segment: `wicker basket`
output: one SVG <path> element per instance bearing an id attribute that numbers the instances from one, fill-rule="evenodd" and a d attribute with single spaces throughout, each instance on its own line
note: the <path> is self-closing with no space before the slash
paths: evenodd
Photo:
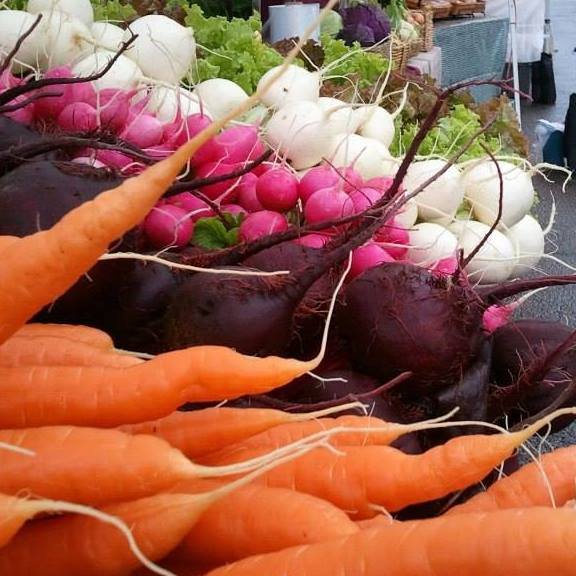
<path id="1" fill-rule="evenodd" d="M 413 42 L 415 53 L 427 52 L 433 49 L 433 29 L 434 13 L 432 9 L 428 7 L 425 7 L 421 10 L 411 10 L 409 14 L 420 14 L 424 21 L 424 25 L 419 27 L 421 32 L 421 36 L 418 40 Z"/>
<path id="2" fill-rule="evenodd" d="M 411 42 L 404 42 L 394 35 L 393 35 L 391 39 L 375 47 L 371 47 L 369 50 L 381 55 L 387 59 L 391 57 L 392 69 L 402 74 L 405 71 L 408 59 L 410 58 Z"/>
<path id="3" fill-rule="evenodd" d="M 452 1 L 452 16 L 461 16 L 479 14 L 485 14 L 485 2 L 481 0 L 475 1 L 471 0 L 463 2 L 462 1 L 456 2 Z"/>

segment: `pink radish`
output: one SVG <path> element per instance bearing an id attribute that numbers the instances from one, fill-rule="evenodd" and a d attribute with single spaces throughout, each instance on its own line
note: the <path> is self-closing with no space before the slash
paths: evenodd
<path id="1" fill-rule="evenodd" d="M 120 136 L 127 141 L 143 149 L 149 148 L 160 144 L 163 136 L 163 125 L 157 118 L 149 114 L 140 114 L 130 119 L 128 124 Z"/>
<path id="2" fill-rule="evenodd" d="M 330 240 L 329 236 L 314 233 L 305 235 L 295 240 L 295 243 L 308 247 L 313 248 L 320 249 L 324 247 Z"/>
<path id="3" fill-rule="evenodd" d="M 394 259 L 387 251 L 373 243 L 369 243 L 354 250 L 352 256 L 352 262 L 349 277 L 354 278 L 369 269 L 380 265 L 384 263 L 394 262 Z"/>
<path id="4" fill-rule="evenodd" d="M 218 199 L 223 202 L 233 202 L 236 197 L 236 189 L 240 180 L 240 176 L 232 179 L 202 187 L 201 192 L 211 199 L 214 200 Z M 201 179 L 227 175 L 236 171 L 241 166 L 221 163 L 206 163 L 199 167 L 196 173 L 196 177 Z"/>
<path id="5" fill-rule="evenodd" d="M 359 213 L 363 212 L 368 209 L 381 199 L 382 193 L 377 189 L 364 186 L 361 188 L 353 190 L 348 194 L 353 203 L 355 211 Z"/>
<path id="6" fill-rule="evenodd" d="M 183 119 L 176 119 L 175 121 L 164 126 L 164 140 L 168 142 L 173 141 L 176 146 L 180 146 L 209 126 L 212 122 L 208 116 L 199 113 L 190 115 Z"/>
<path id="7" fill-rule="evenodd" d="M 237 203 L 249 212 L 256 212 L 264 210 L 264 206 L 259 202 L 256 189 L 258 178 L 254 173 L 248 173 L 242 177 L 238 186 L 236 189 L 237 195 Z"/>
<path id="8" fill-rule="evenodd" d="M 248 213 L 242 206 L 235 204 L 227 204 L 222 206 L 221 205 L 221 210 L 223 213 L 227 213 L 232 215 L 234 216 L 247 215 Z"/>
<path id="9" fill-rule="evenodd" d="M 185 211 L 192 222 L 194 222 L 201 218 L 206 218 L 214 216 L 215 214 L 208 204 L 199 198 L 198 198 L 189 192 L 183 192 L 167 199 L 167 203 L 178 207 Z"/>
<path id="10" fill-rule="evenodd" d="M 188 244 L 192 236 L 193 228 L 193 224 L 191 220 L 184 209 L 170 204 L 167 204 L 154 208 L 145 219 L 143 225 L 143 230 L 150 244 L 155 248 L 165 248 L 171 246 L 182 247 Z"/>
<path id="11" fill-rule="evenodd" d="M 312 194 L 317 191 L 322 189 L 336 186 L 340 180 L 340 177 L 332 167 L 326 165 L 312 168 L 304 175 L 300 181 L 298 189 L 300 199 L 305 203 Z"/>
<path id="12" fill-rule="evenodd" d="M 235 163 L 246 162 L 260 156 L 264 151 L 264 147 L 258 135 L 258 128 L 254 126 L 244 126 L 240 125 L 226 129 L 206 143 L 193 157 L 193 165 L 197 166 L 207 162 L 225 162 L 229 164 Z"/>
<path id="13" fill-rule="evenodd" d="M 284 168 L 277 168 L 267 172 L 259 177 L 256 186 L 256 191 L 259 202 L 267 209 L 283 212 L 291 210 L 296 206 L 298 199 L 298 179 Z"/>
<path id="14" fill-rule="evenodd" d="M 317 191 L 309 198 L 304 208 L 304 213 L 306 220 L 309 224 L 323 222 L 340 218 L 354 214 L 354 205 L 350 197 L 343 191 L 335 187 Z"/>
<path id="15" fill-rule="evenodd" d="M 130 112 L 130 101 L 134 93 L 116 89 L 104 89 L 97 93 L 96 98 L 96 108 L 99 114 L 100 124 L 101 127 L 117 132 L 124 128 Z"/>
<path id="16" fill-rule="evenodd" d="M 62 130 L 70 132 L 84 132 L 93 131 L 98 128 L 98 114 L 95 108 L 89 104 L 82 102 L 75 102 L 66 106 L 58 116 L 57 123 Z"/>
<path id="17" fill-rule="evenodd" d="M 392 219 L 375 234 L 374 239 L 377 243 L 383 244 L 383 248 L 392 256 L 396 259 L 402 259 L 407 253 L 410 240 L 409 232 L 394 219 Z"/>
<path id="18" fill-rule="evenodd" d="M 272 211 L 262 210 L 264 211 L 255 212 L 247 216 L 240 226 L 240 236 L 241 240 L 247 242 L 261 237 L 270 235 L 274 233 L 285 231 L 288 227 L 288 223 L 283 215 Z"/>

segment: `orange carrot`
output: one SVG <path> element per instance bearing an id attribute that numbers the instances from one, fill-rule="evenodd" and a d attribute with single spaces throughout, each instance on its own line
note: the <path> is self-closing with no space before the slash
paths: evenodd
<path id="1" fill-rule="evenodd" d="M 576 559 L 576 510 L 532 508 L 499 511 L 486 514 L 471 514 L 418 521 L 398 522 L 386 527 L 364 530 L 340 540 L 292 548 L 274 553 L 252 557 L 210 572 L 207 576 L 345 576 L 480 576 L 574 576 Z"/>
<path id="2" fill-rule="evenodd" d="M 391 525 L 394 521 L 392 517 L 380 514 L 372 518 L 356 521 L 355 523 L 359 529 L 363 530 L 381 527 L 387 527 Z"/>
<path id="3" fill-rule="evenodd" d="M 140 560 L 134 555 L 124 535 L 114 527 L 95 519 L 82 516 L 66 516 L 60 518 L 44 520 L 24 527 L 0 552 L 0 573 L 12 576 L 36 575 L 49 576 L 120 576 L 129 574 L 141 565 Z M 136 501 L 111 505 L 102 509 L 105 513 L 118 518 L 130 526 L 134 538 L 143 554 L 152 561 L 159 560 L 176 547 L 211 502 L 209 495 L 161 494 Z"/>
<path id="4" fill-rule="evenodd" d="M 4 546 L 18 531 L 29 518 L 31 518 L 43 510 L 41 501 L 36 501 L 0 494 L 0 548 Z"/>
<path id="5" fill-rule="evenodd" d="M 488 488 L 486 492 L 479 493 L 466 502 L 449 510 L 446 515 L 473 512 L 480 512 L 511 508 L 520 508 L 538 506 L 564 506 L 567 502 L 576 497 L 576 446 L 562 447 L 550 453 L 543 455 L 539 464 L 531 463 L 524 466 L 509 476 L 501 479 Z"/>
<path id="6" fill-rule="evenodd" d="M 347 516 L 344 512 L 324 500 L 292 490 L 251 485 L 238 489 L 214 504 L 203 514 L 175 552 L 175 557 L 199 564 L 214 566 L 244 558 L 253 555 L 280 550 L 287 547 L 324 541 L 343 537 L 358 531 L 358 527 Z M 180 482 L 171 490 L 178 493 L 196 492 L 196 483 Z"/>
<path id="7" fill-rule="evenodd" d="M 15 236 L 0 236 L 0 253 L 1 253 L 5 250 L 6 250 L 13 244 L 19 240 L 19 237 Z"/>
<path id="8" fill-rule="evenodd" d="M 118 429 L 130 433 L 155 435 L 162 438 L 190 458 L 194 459 L 209 453 L 218 451 L 230 445 L 256 435 L 260 433 L 286 423 L 312 420 L 331 413 L 356 406 L 348 405 L 343 407 L 317 412 L 295 414 L 271 409 L 233 408 L 217 407 L 188 412 L 175 412 L 163 418 L 138 424 L 122 426 Z M 314 432 L 323 429 L 318 427 Z"/>
<path id="9" fill-rule="evenodd" d="M 118 426 L 124 424 L 141 422 L 168 415 L 185 402 L 220 400 L 265 392 L 288 383 L 295 378 L 313 369 L 318 364 L 318 358 L 309 362 L 273 357 L 262 358 L 245 356 L 225 347 L 201 346 L 160 355 L 148 362 L 125 369 L 94 367 L 30 367 L 0 368 L 0 427 L 13 428 L 60 424 L 72 424 L 90 426 Z"/>
<path id="10" fill-rule="evenodd" d="M 116 368 L 135 366 L 144 362 L 142 359 L 129 355 L 101 349 L 88 344 L 57 337 L 40 336 L 30 337 L 18 337 L 14 336 L 0 345 L 0 366 L 6 367 L 29 366 L 97 366 Z"/>
<path id="11" fill-rule="evenodd" d="M 59 324 L 51 324 L 31 323 L 23 325 L 14 335 L 14 337 L 55 337 L 89 345 L 105 350 L 110 351 L 115 347 L 111 337 L 103 331 L 87 326 Z"/>
<path id="12" fill-rule="evenodd" d="M 338 454 L 325 450 L 315 450 L 297 460 L 275 468 L 258 481 L 270 486 L 288 487 L 326 499 L 359 519 L 373 517 L 380 506 L 390 512 L 401 510 L 407 506 L 442 497 L 480 481 L 495 467 L 512 454 L 517 447 L 554 418 L 562 414 L 574 413 L 574 409 L 562 409 L 520 432 L 491 435 L 473 435 L 457 437 L 422 454 L 409 455 L 387 446 L 338 447 Z M 262 450 L 245 450 L 226 462 L 255 457 Z"/>

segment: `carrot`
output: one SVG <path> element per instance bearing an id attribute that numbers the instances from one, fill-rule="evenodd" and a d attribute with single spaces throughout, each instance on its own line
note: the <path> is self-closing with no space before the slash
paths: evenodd
<path id="1" fill-rule="evenodd" d="M 327 500 L 360 519 L 373 517 L 380 507 L 390 512 L 401 510 L 410 505 L 442 497 L 480 481 L 495 467 L 512 454 L 516 448 L 552 419 L 563 414 L 573 413 L 575 409 L 561 409 L 520 432 L 491 435 L 473 435 L 457 437 L 422 454 L 410 455 L 387 446 L 338 447 L 338 454 L 323 450 L 317 450 L 299 459 L 272 470 L 258 481 L 269 486 L 292 488 Z M 236 457 L 251 458 L 260 454 L 261 449 L 240 452 Z"/>
<path id="2" fill-rule="evenodd" d="M 567 502 L 576 497 L 576 446 L 562 447 L 550 453 L 543 455 L 539 463 L 529 463 L 509 476 L 501 479 L 489 487 L 487 491 L 477 494 L 468 501 L 449 510 L 446 515 L 474 512 L 480 512 L 511 508 L 518 508 L 538 506 L 564 506 Z"/>
<path id="3" fill-rule="evenodd" d="M 139 434 L 151 434 L 162 438 L 190 458 L 197 458 L 211 452 L 216 452 L 230 445 L 256 435 L 262 432 L 286 423 L 312 420 L 335 412 L 357 407 L 357 404 L 349 404 L 337 408 L 316 412 L 296 414 L 270 409 L 237 408 L 217 407 L 188 412 L 174 412 L 162 419 L 119 427 L 122 431 Z M 319 427 L 315 432 L 323 429 Z"/>
<path id="4" fill-rule="evenodd" d="M 325 501 L 312 496 L 291 490 L 250 485 L 238 489 L 213 505 L 203 514 L 175 552 L 174 557 L 201 565 L 214 566 L 244 558 L 252 555 L 270 552 L 296 545 L 314 543 L 339 538 L 357 532 L 358 528 L 344 512 Z M 184 482 L 177 484 L 172 490 L 176 492 L 194 492 L 197 488 L 194 483 Z"/>
<path id="5" fill-rule="evenodd" d="M 0 494 L 0 548 L 4 546 L 18 531 L 27 520 L 35 515 L 42 510 L 42 505 L 36 501 Z"/>
<path id="6" fill-rule="evenodd" d="M 117 430 L 97 429 L 66 426 L 55 426 L 17 430 L 0 430 L 0 442 L 33 452 L 33 458 L 13 451 L 0 450 L 0 492 L 12 495 L 27 491 L 42 497 L 92 504 L 101 504 L 144 497 L 169 488 L 179 481 L 198 478 L 213 478 L 248 472 L 315 444 L 308 442 L 300 442 L 253 460 L 230 466 L 218 467 L 207 467 L 195 464 L 163 440 L 152 436 L 126 434 Z M 328 435 L 314 440 L 324 442 Z"/>
<path id="7" fill-rule="evenodd" d="M 22 326 L 14 335 L 14 337 L 55 337 L 89 345 L 108 351 L 112 350 L 114 346 L 112 339 L 107 333 L 92 327 L 77 325 L 55 324 L 29 323 Z"/>
<path id="8" fill-rule="evenodd" d="M 13 244 L 19 240 L 19 237 L 14 236 L 10 236 L 4 235 L 5 236 L 0 236 L 0 253 L 1 253 L 5 250 L 6 250 Z"/>
<path id="9" fill-rule="evenodd" d="M 141 422 L 168 415 L 185 402 L 220 400 L 268 391 L 288 383 L 295 378 L 315 368 L 320 356 L 308 362 L 276 357 L 263 358 L 244 356 L 228 348 L 215 346 L 201 346 L 160 355 L 149 361 L 133 367 L 121 369 L 97 367 L 0 367 L 0 427 L 13 428 L 60 424 L 71 424 L 89 426 L 118 426 L 124 424 Z"/>
<path id="10" fill-rule="evenodd" d="M 486 514 L 470 514 L 426 520 L 395 523 L 387 527 L 364 530 L 340 540 L 291 548 L 279 552 L 252 557 L 210 572 L 207 576 L 345 576 L 519 576 L 573 576 L 576 559 L 576 510 L 532 508 L 499 511 Z"/>
<path id="11" fill-rule="evenodd" d="M 25 337 L 18 337 L 14 336 L 0 345 L 0 366 L 6 367 L 29 366 L 99 366 L 113 368 L 118 368 L 134 366 L 142 363 L 145 361 L 133 356 L 105 350 L 86 344 L 58 337 L 43 336 Z"/>
<path id="12" fill-rule="evenodd" d="M 391 517 L 383 514 L 376 515 L 372 518 L 356 521 L 355 523 L 358 528 L 362 530 L 390 526 L 394 521 Z"/>

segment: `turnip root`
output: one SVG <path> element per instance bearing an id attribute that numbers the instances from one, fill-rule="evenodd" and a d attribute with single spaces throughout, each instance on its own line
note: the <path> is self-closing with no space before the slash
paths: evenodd
<path id="1" fill-rule="evenodd" d="M 406 257 L 409 261 L 420 266 L 428 267 L 443 259 L 455 256 L 458 246 L 458 240 L 449 230 L 439 224 L 425 222 L 414 226 L 409 232 L 409 242 L 410 246 Z"/>
<path id="2" fill-rule="evenodd" d="M 37 14 L 41 12 L 59 11 L 65 13 L 78 19 L 84 23 L 88 27 L 92 26 L 94 18 L 94 12 L 91 4 L 89 0 L 28 0 L 27 7 L 27 12 L 33 14 Z"/>
<path id="3" fill-rule="evenodd" d="M 495 163 L 490 160 L 484 160 L 479 163 L 476 163 L 464 171 L 463 179 L 465 194 L 471 205 L 476 219 L 491 226 L 496 219 L 498 213 L 500 201 L 500 180 Z M 502 216 L 500 224 L 510 227 L 519 222 L 529 211 L 534 201 L 535 194 L 530 175 L 518 167 L 507 162 L 498 161 L 498 165 L 502 173 L 503 181 Z"/>
<path id="4" fill-rule="evenodd" d="M 123 41 L 124 31 L 121 27 L 105 21 L 94 22 L 91 28 L 91 32 L 98 47 L 109 51 L 116 52 L 120 47 Z"/>
<path id="5" fill-rule="evenodd" d="M 371 105 L 357 110 L 356 112 L 359 123 L 359 128 L 358 133 L 362 136 L 378 140 L 383 143 L 386 147 L 390 147 L 394 139 L 395 133 L 394 116 L 382 107 Z"/>
<path id="6" fill-rule="evenodd" d="M 98 79 L 93 82 L 95 89 L 99 91 L 106 89 L 121 89 L 130 90 L 135 88 L 142 82 L 142 72 L 136 64 L 125 56 L 120 55 L 112 67 L 103 77 Z M 102 71 L 114 56 L 114 52 L 102 51 L 97 51 L 82 59 L 73 66 L 72 71 L 74 75 L 81 77 L 89 76 Z"/>
<path id="7" fill-rule="evenodd" d="M 283 75 L 273 85 L 262 98 L 263 103 L 269 107 L 280 108 L 289 103 L 307 101 L 314 102 L 318 101 L 320 89 L 320 74 L 309 72 L 303 68 L 292 64 Z M 279 67 L 274 67 L 263 75 L 258 84 L 258 89 L 267 84 L 270 80 L 278 71 Z"/>
<path id="8" fill-rule="evenodd" d="M 523 219 L 508 229 L 503 231 L 505 235 L 512 243 L 517 261 L 517 263 L 512 272 L 512 276 L 519 276 L 524 275 L 531 271 L 538 263 L 544 254 L 545 246 L 545 239 L 544 232 L 538 221 L 530 215 L 526 215 Z"/>
<path id="9" fill-rule="evenodd" d="M 0 61 L 2 61 L 15 46 L 17 42 L 25 33 L 31 29 L 35 22 L 36 17 L 26 12 L 18 10 L 2 10 L 0 13 Z M 23 68 L 22 64 L 32 67 L 36 66 L 38 53 L 38 29 L 36 28 L 29 37 L 25 39 L 13 59 L 12 68 L 16 72 L 20 72 Z"/>
<path id="10" fill-rule="evenodd" d="M 207 80 L 197 84 L 193 92 L 206 107 L 214 118 L 216 120 L 225 116 L 229 113 L 237 106 L 247 100 L 249 96 L 246 93 L 238 84 L 226 79 L 215 78 Z"/>

